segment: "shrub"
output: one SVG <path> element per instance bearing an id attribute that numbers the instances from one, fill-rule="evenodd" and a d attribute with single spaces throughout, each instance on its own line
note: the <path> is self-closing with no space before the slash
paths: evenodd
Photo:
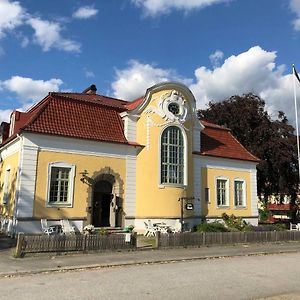
<path id="1" fill-rule="evenodd" d="M 130 225 L 126 227 L 125 226 L 124 230 L 129 233 L 131 233 L 134 229 L 134 225 Z"/>
<path id="2" fill-rule="evenodd" d="M 234 215 L 229 216 L 225 213 L 222 214 L 222 219 L 229 230 L 230 231 L 251 231 L 251 225 L 249 224 L 240 217 L 237 217 Z"/>
<path id="3" fill-rule="evenodd" d="M 197 226 L 197 231 L 200 232 L 226 232 L 229 230 L 224 226 L 225 225 L 219 222 L 215 221 L 210 223 L 205 222 L 201 223 Z"/>

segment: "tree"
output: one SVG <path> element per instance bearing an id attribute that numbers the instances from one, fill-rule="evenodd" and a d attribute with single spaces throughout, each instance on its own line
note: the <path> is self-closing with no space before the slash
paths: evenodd
<path id="1" fill-rule="evenodd" d="M 294 133 L 294 128 L 289 123 L 284 113 L 280 110 L 276 119 L 271 118 L 265 109 L 265 101 L 256 95 L 251 93 L 240 96 L 233 96 L 221 102 L 217 103 L 209 102 L 207 109 L 197 111 L 199 118 L 221 125 L 228 127 L 234 135 L 251 153 L 255 155 L 261 160 L 257 167 L 258 195 L 264 195 L 264 199 L 268 199 L 268 196 L 273 195 L 278 196 L 279 201 L 282 202 L 285 195 L 291 196 L 291 202 L 294 203 L 298 192 L 298 166 L 296 140 Z"/>

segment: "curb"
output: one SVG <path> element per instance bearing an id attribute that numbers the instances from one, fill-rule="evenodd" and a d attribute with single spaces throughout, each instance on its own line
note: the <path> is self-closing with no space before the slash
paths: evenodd
<path id="1" fill-rule="evenodd" d="M 127 266 L 153 265 L 158 264 L 167 264 L 179 262 L 184 262 L 200 260 L 230 258 L 246 256 L 255 256 L 272 255 L 288 253 L 296 253 L 300 252 L 300 250 L 281 250 L 283 251 L 265 252 L 257 252 L 241 254 L 225 255 L 214 255 L 198 256 L 185 258 L 181 258 L 157 260 L 148 260 L 132 262 L 108 263 L 86 265 L 72 266 L 59 267 L 35 270 L 0 273 L 0 279 L 5 278 L 20 277 L 28 275 L 44 274 L 51 273 L 72 272 L 88 270 L 95 270 L 105 268 L 109 268 Z"/>

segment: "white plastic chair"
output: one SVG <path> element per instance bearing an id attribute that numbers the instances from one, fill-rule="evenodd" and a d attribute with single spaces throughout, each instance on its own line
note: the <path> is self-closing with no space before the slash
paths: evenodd
<path id="1" fill-rule="evenodd" d="M 156 230 L 152 225 L 150 221 L 150 224 L 145 222 L 144 222 L 146 230 L 145 235 L 146 236 L 155 236 L 156 234 Z"/>
<path id="2" fill-rule="evenodd" d="M 65 234 L 75 234 L 75 230 L 74 226 L 71 225 L 69 221 L 70 220 L 64 219 L 62 220 L 61 221 L 61 225 L 62 233 Z"/>
<path id="3" fill-rule="evenodd" d="M 170 228 L 172 232 L 173 233 L 177 233 L 181 232 L 181 223 L 179 219 L 176 219 L 174 227 L 172 227 Z"/>
<path id="4" fill-rule="evenodd" d="M 298 230 L 297 225 L 297 224 L 290 223 L 290 230 Z"/>
<path id="5" fill-rule="evenodd" d="M 48 235 L 53 234 L 55 233 L 54 228 L 49 226 L 48 227 L 47 220 L 48 219 L 41 219 L 41 225 L 42 231 L 43 233 Z"/>

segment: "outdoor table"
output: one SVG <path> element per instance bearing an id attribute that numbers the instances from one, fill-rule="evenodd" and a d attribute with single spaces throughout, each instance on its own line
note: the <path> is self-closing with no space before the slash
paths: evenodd
<path id="1" fill-rule="evenodd" d="M 62 228 L 60 224 L 55 224 L 57 225 L 51 225 L 48 227 L 53 228 L 55 234 L 61 234 L 62 232 Z"/>
<path id="2" fill-rule="evenodd" d="M 160 231 L 162 233 L 168 233 L 168 231 L 170 228 L 170 226 L 165 223 L 161 222 L 163 223 L 154 223 L 153 226 L 156 227 L 157 227 L 158 231 Z"/>

